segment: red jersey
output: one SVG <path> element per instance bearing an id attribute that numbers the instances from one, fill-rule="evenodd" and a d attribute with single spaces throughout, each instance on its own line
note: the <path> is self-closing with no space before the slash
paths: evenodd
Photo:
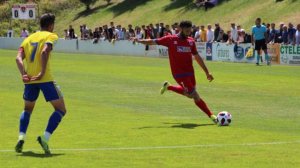
<path id="1" fill-rule="evenodd" d="M 169 35 L 171 36 L 166 36 L 155 40 L 158 45 L 162 45 L 168 47 L 169 57 L 170 64 L 172 73 L 175 79 L 176 78 L 184 77 L 189 76 L 193 76 L 194 74 L 193 61 L 192 55 L 194 55 L 198 54 L 196 47 L 196 45 L 194 39 L 190 37 L 184 39 L 180 37 L 178 36 L 180 35 Z"/>

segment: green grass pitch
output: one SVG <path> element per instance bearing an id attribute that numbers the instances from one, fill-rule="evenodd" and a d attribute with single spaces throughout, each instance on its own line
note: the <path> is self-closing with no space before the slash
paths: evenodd
<path id="1" fill-rule="evenodd" d="M 164 95 L 159 95 L 159 90 L 163 81 L 167 80 L 174 83 L 170 73 L 168 60 L 159 58 L 108 56 L 104 56 L 84 54 L 69 54 L 53 53 L 51 63 L 53 73 L 64 94 L 68 113 L 50 140 L 53 156 L 45 157 L 39 145 L 36 141 L 36 137 L 42 134 L 45 128 L 49 117 L 53 110 L 51 106 L 45 102 L 42 93 L 40 96 L 31 119 L 23 154 L 18 154 L 13 151 L 18 135 L 19 116 L 23 108 L 23 102 L 22 98 L 23 86 L 15 62 L 16 51 L 0 50 L 0 167 L 43 167 L 47 168 L 72 167 L 126 167 L 130 168 L 201 167 L 244 167 L 268 167 L 272 168 L 295 167 L 300 166 L 300 67 L 275 65 L 270 67 L 248 64 L 213 62 L 206 62 L 215 79 L 212 83 L 208 82 L 199 67 L 195 65 L 198 91 L 215 113 L 225 110 L 231 112 L 233 116 L 233 123 L 228 127 L 219 127 L 215 125 L 201 112 L 197 108 L 190 99 L 168 92 Z"/>

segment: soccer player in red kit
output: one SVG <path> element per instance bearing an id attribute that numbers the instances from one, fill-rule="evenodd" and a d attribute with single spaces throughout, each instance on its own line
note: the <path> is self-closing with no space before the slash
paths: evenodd
<path id="1" fill-rule="evenodd" d="M 132 39 L 138 42 L 147 45 L 162 45 L 168 47 L 169 54 L 169 58 L 172 74 L 174 78 L 178 85 L 172 85 L 166 81 L 161 89 L 161 94 L 168 90 L 175 92 L 193 99 L 195 103 L 201 110 L 207 114 L 214 123 L 217 123 L 217 118 L 207 106 L 203 99 L 199 95 L 196 90 L 196 82 L 194 74 L 193 61 L 193 56 L 205 73 L 207 78 L 211 82 L 214 78 L 209 72 L 203 60 L 198 53 L 196 47 L 195 42 L 193 38 L 189 37 L 192 32 L 192 25 L 191 21 L 182 21 L 179 26 L 180 30 L 179 34 L 173 35 L 169 35 L 161 38 L 155 39 Z"/>

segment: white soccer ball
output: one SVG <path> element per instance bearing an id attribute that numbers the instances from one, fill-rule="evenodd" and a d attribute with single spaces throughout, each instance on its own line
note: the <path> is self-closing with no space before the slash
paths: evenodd
<path id="1" fill-rule="evenodd" d="M 217 116 L 217 121 L 219 126 L 227 126 L 231 123 L 232 119 L 232 116 L 229 112 L 225 111 L 221 111 L 223 112 L 219 112 Z"/>

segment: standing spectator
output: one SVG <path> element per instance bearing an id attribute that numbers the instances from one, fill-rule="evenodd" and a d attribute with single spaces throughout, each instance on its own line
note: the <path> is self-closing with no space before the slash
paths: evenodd
<path id="1" fill-rule="evenodd" d="M 27 28 L 23 28 L 21 32 L 21 33 L 20 37 L 25 38 L 29 36 L 29 32 L 25 29 Z"/>
<path id="2" fill-rule="evenodd" d="M 284 44 L 288 44 L 288 29 L 286 25 L 283 26 L 282 37 L 282 43 Z"/>
<path id="3" fill-rule="evenodd" d="M 253 46 L 255 41 L 255 49 L 257 52 L 257 63 L 255 64 L 259 65 L 260 53 L 261 53 L 260 50 L 262 49 L 264 51 L 266 60 L 267 61 L 267 65 L 270 65 L 270 61 L 267 50 L 267 41 L 266 43 L 267 30 L 265 26 L 261 25 L 261 18 L 257 18 L 255 22 L 256 25 L 252 27 L 252 44 Z"/>
<path id="4" fill-rule="evenodd" d="M 164 23 L 160 23 L 159 36 L 160 38 L 164 36 L 164 30 L 167 28 L 164 27 Z"/>
<path id="5" fill-rule="evenodd" d="M 219 23 L 217 23 L 215 24 L 214 37 L 214 41 L 218 41 L 218 39 L 220 32 L 221 29 Z M 224 33 L 224 32 L 223 31 L 223 33 Z"/>
<path id="6" fill-rule="evenodd" d="M 212 43 L 214 40 L 214 30 L 213 30 L 211 25 L 209 24 L 208 23 L 207 30 L 207 41 L 208 43 Z"/>
<path id="7" fill-rule="evenodd" d="M 267 42 L 271 44 L 275 43 L 276 36 L 278 33 L 276 29 L 275 28 L 275 23 L 271 23 L 271 26 L 269 32 L 268 41 Z"/>
<path id="8" fill-rule="evenodd" d="M 12 28 L 13 27 L 9 27 L 8 31 L 7 32 L 7 37 L 10 38 L 14 37 L 14 32 Z"/>
<path id="9" fill-rule="evenodd" d="M 293 25 L 294 24 L 290 23 L 289 23 L 288 27 L 289 25 L 288 32 L 288 44 L 294 44 L 295 40 L 295 36 L 296 30 Z"/>
<path id="10" fill-rule="evenodd" d="M 82 28 L 83 40 L 85 40 L 89 39 L 89 34 L 90 36 L 89 32 L 90 33 L 88 28 L 87 28 L 86 24 L 83 24 Z"/>
<path id="11" fill-rule="evenodd" d="M 165 29 L 166 27 L 165 31 L 169 32 L 167 33 L 171 35 L 172 35 L 172 32 L 170 28 L 170 25 L 166 25 Z"/>
<path id="12" fill-rule="evenodd" d="M 200 41 L 203 42 L 207 42 L 207 30 L 206 30 L 204 25 L 201 25 L 200 28 L 201 29 L 200 32 Z"/>
<path id="13" fill-rule="evenodd" d="M 157 23 L 156 22 L 155 27 L 153 30 L 154 38 L 156 38 L 154 39 L 159 38 L 159 29 L 160 31 L 159 23 Z"/>
<path id="14" fill-rule="evenodd" d="M 295 43 L 298 47 L 300 44 L 300 24 L 297 25 L 297 30 L 295 34 L 295 41 L 296 39 Z"/>
<path id="15" fill-rule="evenodd" d="M 128 25 L 128 30 L 130 38 L 135 37 L 135 33 L 134 29 L 133 29 L 131 24 Z"/>
<path id="16" fill-rule="evenodd" d="M 244 29 L 240 29 L 238 32 L 238 39 L 237 43 L 240 44 L 241 43 L 245 43 L 245 36 L 246 34 Z"/>
<path id="17" fill-rule="evenodd" d="M 108 26 L 106 25 L 104 25 L 103 28 L 103 32 L 104 40 L 106 40 L 110 41 L 111 39 L 109 36 Z"/>
<path id="18" fill-rule="evenodd" d="M 152 40 L 153 39 L 157 38 L 156 37 L 154 33 L 154 27 L 152 23 L 150 25 L 149 23 L 149 28 Z"/>
<path id="19" fill-rule="evenodd" d="M 215 38 L 215 41 L 218 42 L 223 42 L 221 43 L 226 42 L 227 42 L 228 38 L 227 34 L 224 33 L 224 30 L 221 29 L 218 34 L 217 38 Z"/>
<path id="20" fill-rule="evenodd" d="M 275 43 L 282 43 L 283 42 L 282 38 L 283 30 L 284 23 L 282 22 L 280 22 L 279 30 L 277 32 L 275 39 Z"/>
<path id="21" fill-rule="evenodd" d="M 100 38 L 99 28 L 98 27 L 96 28 L 95 29 L 93 33 L 93 44 L 98 43 L 98 42 Z"/>
<path id="22" fill-rule="evenodd" d="M 237 42 L 238 38 L 238 31 L 236 27 L 235 23 L 231 23 L 231 33 L 230 37 L 232 42 L 233 43 Z"/>
<path id="23" fill-rule="evenodd" d="M 136 38 L 139 39 L 143 39 L 144 38 L 143 33 L 140 27 L 138 27 L 137 26 L 136 31 L 135 35 L 136 33 Z"/>
<path id="24" fill-rule="evenodd" d="M 124 40 L 125 38 L 126 30 L 124 33 L 122 30 L 122 26 L 120 25 L 117 26 L 118 34 L 118 38 L 116 39 L 120 40 Z"/>
<path id="25" fill-rule="evenodd" d="M 71 39 L 69 37 L 69 33 L 67 29 L 65 29 L 64 32 L 64 39 L 66 40 Z"/>
<path id="26" fill-rule="evenodd" d="M 115 30 L 114 23 L 115 22 L 110 22 L 110 28 L 108 30 L 109 35 L 108 33 L 109 37 L 109 40 L 113 39 L 114 33 L 114 28 Z"/>
<path id="27" fill-rule="evenodd" d="M 80 25 L 80 39 L 83 39 L 84 35 L 83 37 L 83 25 Z"/>
<path id="28" fill-rule="evenodd" d="M 75 39 L 76 38 L 74 28 L 73 30 L 72 25 L 69 25 L 69 31 L 68 29 L 69 35 L 70 40 L 71 39 Z"/>

